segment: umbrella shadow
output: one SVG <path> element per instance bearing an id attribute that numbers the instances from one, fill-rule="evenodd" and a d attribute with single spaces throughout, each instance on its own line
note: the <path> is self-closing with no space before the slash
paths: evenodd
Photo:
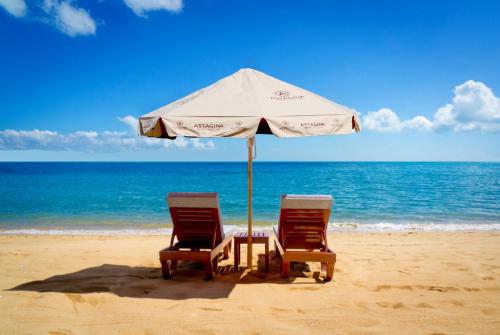
<path id="1" fill-rule="evenodd" d="M 17 291 L 50 292 L 84 294 L 89 293 L 111 293 L 121 297 L 148 298 L 179 300 L 198 298 L 212 299 L 227 298 L 237 284 L 264 283 L 288 284 L 293 283 L 295 277 L 306 277 L 310 269 L 306 263 L 293 263 L 291 270 L 291 279 L 281 279 L 279 269 L 279 259 L 271 252 L 270 272 L 256 271 L 245 275 L 243 270 L 235 271 L 233 264 L 219 266 L 217 275 L 214 280 L 208 281 L 203 280 L 205 272 L 203 263 L 180 262 L 178 268 L 171 280 L 163 280 L 160 267 L 134 266 L 110 264 L 105 264 L 87 268 L 71 273 L 56 275 L 42 280 L 30 281 L 9 289 L 9 291 Z M 257 265 L 259 269 L 264 269 L 264 255 L 260 254 Z M 313 273 L 316 283 L 320 283 L 319 274 Z"/>

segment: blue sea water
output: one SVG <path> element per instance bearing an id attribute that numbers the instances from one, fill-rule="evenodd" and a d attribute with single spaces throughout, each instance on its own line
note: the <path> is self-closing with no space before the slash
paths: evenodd
<path id="1" fill-rule="evenodd" d="M 280 194 L 331 194 L 334 198 L 330 227 L 334 229 L 359 230 L 404 229 L 500 229 L 500 163 L 490 163 L 334 162 L 330 163 L 316 162 L 255 162 L 254 167 L 254 219 L 256 224 L 269 226 L 278 220 Z M 181 163 L 11 163 L 0 163 L 0 230 L 9 231 L 68 230 L 108 230 L 169 228 L 171 223 L 165 200 L 166 193 L 176 191 L 211 191 L 219 193 L 225 224 L 245 225 L 247 212 L 247 166 L 245 162 Z"/>

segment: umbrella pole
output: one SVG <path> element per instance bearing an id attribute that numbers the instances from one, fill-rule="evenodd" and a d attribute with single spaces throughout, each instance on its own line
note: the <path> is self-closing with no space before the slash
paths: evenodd
<path id="1" fill-rule="evenodd" d="M 252 170 L 253 148 L 253 144 L 255 139 L 256 138 L 252 137 L 247 139 L 248 159 L 248 229 L 247 252 L 247 270 L 252 271 Z"/>

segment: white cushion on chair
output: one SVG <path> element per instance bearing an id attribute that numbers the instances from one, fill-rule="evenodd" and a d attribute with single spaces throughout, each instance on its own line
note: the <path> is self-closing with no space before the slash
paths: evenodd
<path id="1" fill-rule="evenodd" d="M 199 193 L 193 192 L 173 192 L 168 194 L 166 199 L 169 207 L 199 208 L 219 208 L 219 203 L 218 194 L 214 192 Z"/>
<path id="2" fill-rule="evenodd" d="M 330 209 L 333 203 L 333 199 L 331 195 L 281 195 L 281 208 L 288 209 Z"/>

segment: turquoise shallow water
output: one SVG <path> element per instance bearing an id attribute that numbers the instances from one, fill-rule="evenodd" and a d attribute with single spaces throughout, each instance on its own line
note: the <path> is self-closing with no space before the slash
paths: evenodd
<path id="1" fill-rule="evenodd" d="M 335 200 L 331 219 L 332 227 L 348 229 L 397 229 L 401 228 L 422 229 L 500 229 L 500 163 L 318 163 L 256 162 L 254 166 L 254 218 L 257 224 L 270 225 L 278 219 L 279 197 L 281 193 L 308 194 L 331 194 Z M 247 188 L 246 163 L 0 163 L 0 229 L 149 229 L 169 227 L 170 219 L 164 198 L 168 191 L 213 191 L 219 193 L 225 223 L 239 225 L 246 221 Z"/>

